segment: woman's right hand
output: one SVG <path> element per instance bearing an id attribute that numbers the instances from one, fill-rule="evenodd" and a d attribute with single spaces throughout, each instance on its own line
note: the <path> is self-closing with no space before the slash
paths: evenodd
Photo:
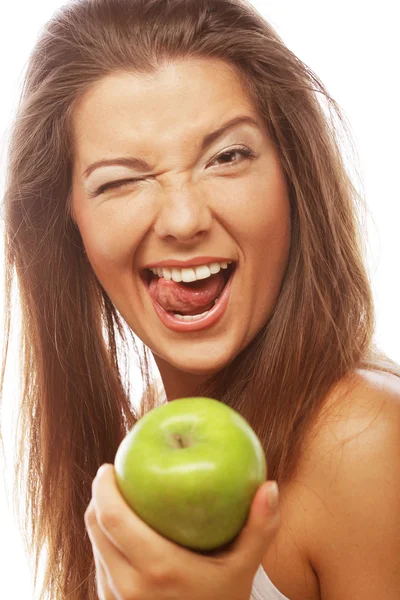
<path id="1" fill-rule="evenodd" d="M 255 574 L 279 526 L 280 520 L 279 509 L 268 504 L 268 490 L 272 482 L 263 483 L 254 496 L 247 522 L 234 541 L 221 551 L 205 554 L 196 553 L 172 542 L 157 533 L 135 514 L 122 497 L 117 486 L 113 465 L 107 465 L 97 475 L 92 485 L 93 496 L 85 515 L 85 521 L 93 549 L 96 565 L 96 575 L 98 596 L 102 600 L 215 600 L 225 599 L 234 600 L 249 600 Z"/>

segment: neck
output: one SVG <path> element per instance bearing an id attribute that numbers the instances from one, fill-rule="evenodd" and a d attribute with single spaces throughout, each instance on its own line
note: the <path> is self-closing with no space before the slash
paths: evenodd
<path id="1" fill-rule="evenodd" d="M 198 374 L 189 373 L 176 368 L 159 357 L 160 356 L 153 355 L 161 376 L 167 400 L 168 401 L 180 398 L 189 397 L 193 397 L 198 395 L 197 391 L 200 385 L 206 381 L 211 375 L 202 373 Z"/>

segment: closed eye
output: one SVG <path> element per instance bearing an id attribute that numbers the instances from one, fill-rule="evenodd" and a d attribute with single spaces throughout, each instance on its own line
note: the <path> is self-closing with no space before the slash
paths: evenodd
<path id="1" fill-rule="evenodd" d="M 249 158 L 254 158 L 258 155 L 251 149 L 244 146 L 240 146 L 220 153 L 212 162 L 212 163 L 219 160 L 224 160 L 221 166 L 226 165 L 226 166 L 235 165 L 242 160 L 225 161 L 226 158 L 230 158 L 236 154 L 240 155 L 242 159 Z M 147 178 L 128 178 L 130 179 L 119 180 L 107 183 L 102 185 L 93 192 L 88 195 L 93 198 L 101 194 L 110 189 L 122 188 L 128 185 L 134 184 L 140 181 L 143 181 Z"/>
<path id="2" fill-rule="evenodd" d="M 121 188 L 128 185 L 144 180 L 144 178 L 132 178 L 128 179 L 120 180 L 108 183 L 102 185 L 93 192 L 88 195 L 93 198 L 101 194 L 110 189 Z"/>

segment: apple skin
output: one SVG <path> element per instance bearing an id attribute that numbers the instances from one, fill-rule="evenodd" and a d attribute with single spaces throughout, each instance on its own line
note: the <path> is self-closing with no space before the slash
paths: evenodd
<path id="1" fill-rule="evenodd" d="M 151 527 L 163 536 L 187 548 L 197 551 L 211 551 L 220 548 L 233 540 L 245 524 L 255 492 L 267 478 L 267 464 L 262 446 L 253 429 L 240 414 L 220 401 L 203 397 L 195 397 L 172 400 L 149 411 L 133 427 L 120 444 L 114 460 L 117 483 L 123 497 L 136 514 Z"/>

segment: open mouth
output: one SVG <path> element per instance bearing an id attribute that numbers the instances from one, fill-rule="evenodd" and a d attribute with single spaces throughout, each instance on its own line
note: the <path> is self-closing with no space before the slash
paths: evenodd
<path id="1" fill-rule="evenodd" d="M 154 274 L 150 269 L 143 269 L 140 274 L 141 277 L 145 285 L 149 288 L 150 282 L 154 279 L 159 279 L 159 276 Z M 222 270 L 224 276 L 225 286 L 236 268 L 236 262 L 232 261 L 233 262 L 229 263 L 226 269 Z M 201 279 L 191 282 L 179 282 L 180 284 L 194 289 L 200 286 L 205 279 Z M 214 277 L 214 275 L 211 275 L 210 278 Z"/>
<path id="2" fill-rule="evenodd" d="M 204 279 L 197 279 L 194 281 L 183 281 L 175 282 L 179 285 L 185 288 L 190 289 L 194 291 L 201 290 L 205 283 L 217 277 L 219 277 L 221 272 L 224 280 L 224 288 L 232 275 L 232 274 L 235 269 L 236 263 L 232 262 L 228 264 L 227 269 L 222 269 L 217 274 L 212 274 L 208 277 Z M 150 282 L 154 280 L 161 279 L 160 275 L 156 275 L 149 269 L 144 269 L 141 274 L 143 280 L 146 286 L 150 288 Z M 222 293 L 223 289 L 222 289 L 219 295 Z"/>
<path id="3" fill-rule="evenodd" d="M 162 273 L 156 274 L 149 269 L 144 269 L 140 274 L 143 282 L 148 292 L 157 315 L 166 326 L 175 331 L 195 331 L 210 326 L 222 317 L 227 307 L 231 284 L 237 264 L 233 261 L 221 267 L 219 271 L 208 276 L 191 282 L 175 281 L 161 277 Z"/>

